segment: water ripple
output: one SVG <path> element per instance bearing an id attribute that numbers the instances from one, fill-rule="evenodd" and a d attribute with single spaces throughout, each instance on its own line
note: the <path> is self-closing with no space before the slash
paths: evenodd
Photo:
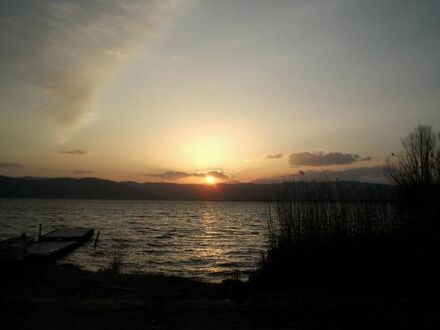
<path id="1" fill-rule="evenodd" d="M 120 255 L 125 264 L 124 270 L 128 272 L 154 272 L 200 278 L 212 281 L 218 281 L 238 270 L 246 274 L 255 267 L 265 246 L 266 213 L 267 205 L 262 203 L 239 202 L 195 202 L 71 200 L 5 199 L 0 199 L 0 240 L 26 232 L 30 235 L 37 236 L 39 223 L 43 224 L 43 233 L 64 226 L 73 226 L 92 227 L 101 232 L 97 248 L 90 242 L 66 258 L 63 262 L 72 262 L 92 270 L 97 270 L 108 266 L 114 256 Z"/>

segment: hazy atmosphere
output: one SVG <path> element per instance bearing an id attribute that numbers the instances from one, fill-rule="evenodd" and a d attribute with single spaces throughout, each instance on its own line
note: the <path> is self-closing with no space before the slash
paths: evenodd
<path id="1" fill-rule="evenodd" d="M 37 329 L 92 330 L 323 329 L 440 329 L 440 105 L 440 0 L 0 0 L 0 326 L 2 330 Z"/>
<path id="2" fill-rule="evenodd" d="M 97 177 L 120 181 L 202 183 L 209 177 L 217 182 L 271 182 L 303 171 L 307 175 L 373 182 L 386 182 L 382 169 L 386 156 L 400 148 L 399 139 L 418 123 L 440 127 L 438 99 L 440 92 L 440 4 L 436 1 L 213 1 L 0 1 L 0 174 L 9 176 L 78 177 Z"/>

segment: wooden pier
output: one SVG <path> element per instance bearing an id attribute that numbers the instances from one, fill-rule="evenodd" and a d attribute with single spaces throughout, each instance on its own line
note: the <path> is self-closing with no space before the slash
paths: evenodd
<path id="1" fill-rule="evenodd" d="M 41 259 L 48 260 L 55 260 L 66 255 L 85 243 L 89 239 L 94 235 L 94 229 L 86 228 L 65 228 L 55 230 L 43 235 L 42 234 L 37 242 L 24 235 L 23 236 L 9 239 L 0 243 L 0 260 L 7 261 L 19 262 L 29 260 Z"/>

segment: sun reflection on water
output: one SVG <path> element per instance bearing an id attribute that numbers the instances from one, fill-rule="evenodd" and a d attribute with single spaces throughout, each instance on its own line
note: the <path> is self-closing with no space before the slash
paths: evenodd
<path id="1" fill-rule="evenodd" d="M 217 264 L 227 262 L 227 257 L 225 254 L 226 250 L 224 246 L 218 243 L 218 236 L 222 234 L 217 229 L 218 225 L 218 221 L 221 221 L 212 204 L 207 204 L 205 209 L 202 214 L 202 228 L 200 242 L 195 251 L 195 258 L 204 261 L 209 260 L 209 266 L 204 267 L 204 270 L 212 274 L 217 273 L 222 271 L 222 269 L 216 266 Z"/>

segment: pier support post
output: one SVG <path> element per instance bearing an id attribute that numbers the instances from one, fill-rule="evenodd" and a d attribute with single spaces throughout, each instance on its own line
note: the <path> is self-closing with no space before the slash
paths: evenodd
<path id="1" fill-rule="evenodd" d="M 96 248 L 97 244 L 100 234 L 100 230 L 98 230 L 95 240 L 94 244 L 94 248 Z"/>

